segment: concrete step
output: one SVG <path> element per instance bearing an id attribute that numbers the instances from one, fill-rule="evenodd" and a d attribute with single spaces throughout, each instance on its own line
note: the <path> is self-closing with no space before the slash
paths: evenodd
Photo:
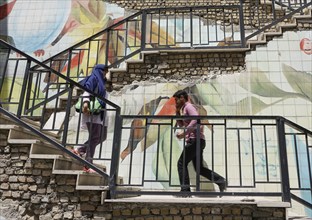
<path id="1" fill-rule="evenodd" d="M 48 157 L 49 156 L 65 156 L 65 153 L 61 150 L 54 146 L 50 144 L 41 142 L 40 141 L 33 144 L 32 144 L 30 152 L 30 156 L 33 158 L 44 159 Z"/>
<path id="2" fill-rule="evenodd" d="M 18 125 L 14 120 L 3 114 L 0 114 L 0 129 L 12 129 L 17 128 L 16 130 L 24 131 L 29 134 L 32 134 L 32 132 Z M 21 120 L 22 121 L 29 125 L 38 130 L 40 130 L 40 123 L 37 121 L 35 121 L 25 117 L 22 117 Z M 60 136 L 54 132 L 44 131 L 41 132 L 54 139 L 59 139 Z M 37 138 L 37 135 L 36 136 Z"/>

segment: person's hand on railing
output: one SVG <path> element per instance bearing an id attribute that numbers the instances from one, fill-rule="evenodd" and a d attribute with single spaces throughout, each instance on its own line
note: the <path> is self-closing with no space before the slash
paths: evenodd
<path id="1" fill-rule="evenodd" d="M 90 103 L 87 101 L 86 101 L 83 103 L 82 112 L 86 114 L 90 114 L 90 108 L 89 107 Z"/>
<path id="2" fill-rule="evenodd" d="M 185 136 L 185 132 L 182 131 L 182 132 L 177 133 L 176 136 L 178 139 L 183 139 Z"/>

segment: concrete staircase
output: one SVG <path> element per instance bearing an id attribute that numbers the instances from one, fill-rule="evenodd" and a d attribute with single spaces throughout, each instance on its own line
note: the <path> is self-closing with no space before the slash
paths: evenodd
<path id="1" fill-rule="evenodd" d="M 14 122 L 8 117 L 0 113 L 0 136 L 1 146 L 5 146 L 12 145 L 18 146 L 29 147 L 29 159 L 34 160 L 52 160 L 53 162 L 52 174 L 55 175 L 61 174 L 62 175 L 76 175 L 76 190 L 94 190 L 102 192 L 109 190 L 109 184 L 108 179 L 96 173 L 89 173 L 83 172 L 83 164 L 76 159 L 68 155 L 61 150 L 54 146 L 48 143 L 34 134 L 30 131 L 18 125 Z M 56 141 L 59 142 L 59 136 L 53 133 L 44 132 L 47 136 Z M 38 123 L 27 119 L 21 119 L 31 125 L 35 128 L 39 128 Z M 102 165 L 98 164 L 94 164 L 99 168 L 106 171 L 106 167 Z M 117 183 L 118 184 L 123 184 L 123 178 L 119 177 Z"/>
<path id="2" fill-rule="evenodd" d="M 291 30 L 295 30 L 298 26 L 299 25 L 304 28 L 308 28 L 311 27 L 312 23 L 312 9 L 306 9 L 303 15 L 297 14 L 293 15 L 290 19 L 286 19 L 283 21 L 278 23 L 262 33 L 251 39 L 247 41 L 247 44 L 250 49 L 255 49 L 257 45 L 267 44 L 266 43 L 271 40 L 275 37 L 282 36 L 284 31 Z"/>
<path id="3" fill-rule="evenodd" d="M 205 52 L 222 52 L 226 53 L 231 52 L 246 52 L 250 51 L 255 50 L 258 45 L 264 45 L 266 44 L 275 37 L 282 36 L 284 31 L 292 31 L 298 29 L 298 27 L 311 30 L 312 26 L 312 8 L 307 8 L 304 12 L 304 14 L 295 14 L 290 18 L 282 21 L 278 23 L 261 33 L 247 40 L 247 47 L 245 48 L 211 49 L 212 48 L 193 50 L 176 50 L 172 49 L 164 50 L 156 50 L 141 51 L 142 59 L 136 59 L 126 60 L 122 66 L 118 68 L 110 68 L 111 77 L 113 81 L 114 85 L 114 89 L 118 90 L 125 85 L 119 85 L 116 79 L 120 75 L 129 75 L 128 70 L 129 65 L 135 66 L 136 64 L 140 65 L 145 63 L 145 56 L 153 55 L 161 56 L 162 54 L 177 53 L 184 54 L 182 53 Z M 281 7 L 280 10 L 284 10 Z M 148 64 L 145 65 L 148 67 Z"/>

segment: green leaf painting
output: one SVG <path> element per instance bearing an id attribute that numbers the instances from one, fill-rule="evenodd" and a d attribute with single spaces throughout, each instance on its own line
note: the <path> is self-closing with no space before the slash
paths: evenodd
<path id="1" fill-rule="evenodd" d="M 194 94 L 198 94 L 199 100 L 202 104 L 203 105 L 208 105 L 212 108 L 218 113 L 220 114 L 224 114 L 226 113 L 224 107 L 232 103 L 232 99 L 231 92 L 217 81 L 215 81 L 208 83 L 204 83 L 199 85 L 193 86 L 190 91 Z"/>
<path id="2" fill-rule="evenodd" d="M 178 142 L 176 138 L 172 137 L 172 152 L 170 152 L 171 130 L 168 126 L 166 129 L 164 133 L 160 136 L 158 153 L 154 154 L 152 169 L 154 174 L 155 174 L 157 180 L 163 181 L 167 181 L 165 182 L 161 182 L 164 188 L 167 189 L 172 185 L 179 185 L 179 181 L 177 169 L 177 162 L 179 157 L 181 153 L 181 150 Z M 171 180 L 170 183 L 168 182 L 170 177 Z"/>
<path id="3" fill-rule="evenodd" d="M 298 71 L 296 70 L 292 67 L 285 64 L 282 64 L 282 70 L 289 84 L 293 89 L 295 91 L 301 95 L 301 97 L 302 97 L 310 101 L 312 101 L 312 74 L 306 73 L 308 72 Z"/>
<path id="4" fill-rule="evenodd" d="M 296 97 L 301 95 L 299 94 L 284 91 L 276 86 L 273 82 L 271 82 L 264 72 L 256 68 L 252 68 L 249 74 L 248 75 L 244 74 L 241 74 L 239 78 L 239 85 L 246 90 L 249 91 L 254 94 L 257 95 L 264 97 Z"/>

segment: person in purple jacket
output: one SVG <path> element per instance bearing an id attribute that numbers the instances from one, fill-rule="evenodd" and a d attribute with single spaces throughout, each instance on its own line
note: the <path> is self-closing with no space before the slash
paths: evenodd
<path id="1" fill-rule="evenodd" d="M 188 169 L 188 164 L 192 161 L 193 165 L 196 170 L 196 159 L 197 161 L 196 152 L 197 134 L 196 130 L 197 122 L 196 120 L 185 119 L 183 120 L 177 120 L 177 125 L 180 127 L 184 127 L 183 131 L 176 134 L 177 138 L 181 139 L 185 138 L 186 143 L 177 164 L 180 183 L 181 185 L 181 192 L 190 192 L 190 181 Z M 214 172 L 203 165 L 203 152 L 206 145 L 205 138 L 203 130 L 203 126 L 200 126 L 199 138 L 200 142 L 200 174 L 210 180 L 215 182 L 219 187 L 221 193 L 226 189 L 226 182 L 225 178 Z M 188 100 L 188 96 L 187 92 L 183 90 L 178 90 L 180 91 L 175 92 L 173 96 L 176 102 L 176 115 L 181 116 L 198 116 L 199 114 L 197 110 Z M 182 197 L 186 197 L 189 195 L 182 195 Z"/>

